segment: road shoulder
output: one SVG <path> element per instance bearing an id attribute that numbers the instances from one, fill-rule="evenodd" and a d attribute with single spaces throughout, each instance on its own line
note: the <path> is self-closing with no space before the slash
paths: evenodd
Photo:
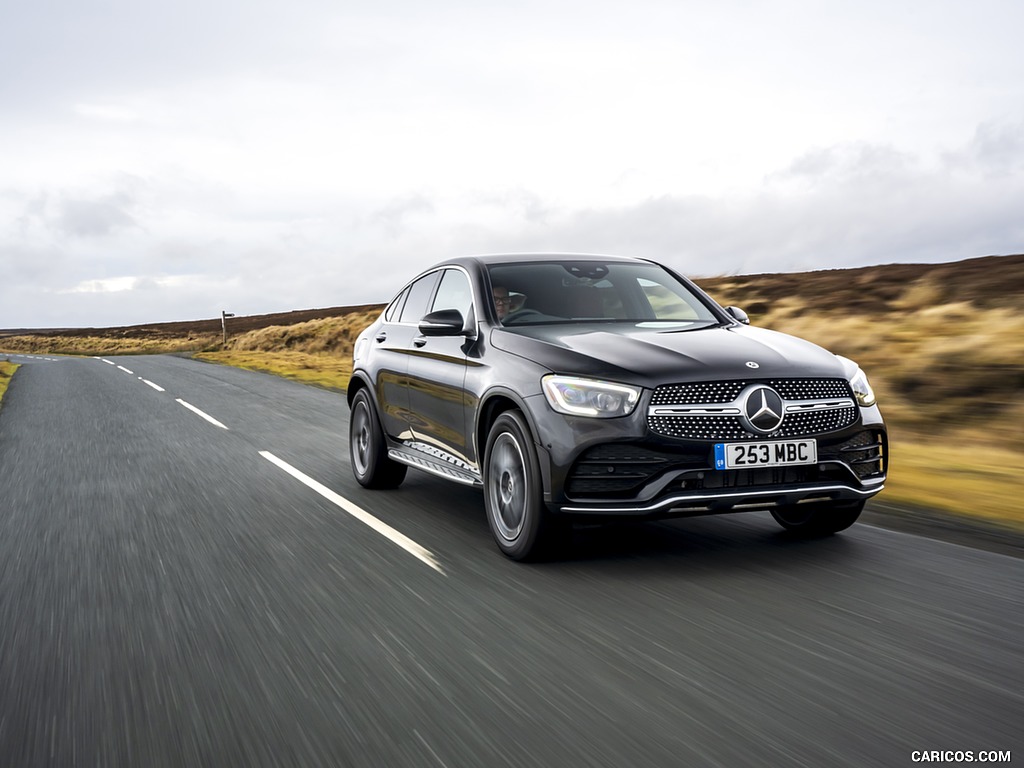
<path id="1" fill-rule="evenodd" d="M 881 502 L 871 502 L 860 518 L 860 522 L 880 527 L 1024 559 L 1024 530 L 980 519 L 902 504 L 898 505 Z"/>

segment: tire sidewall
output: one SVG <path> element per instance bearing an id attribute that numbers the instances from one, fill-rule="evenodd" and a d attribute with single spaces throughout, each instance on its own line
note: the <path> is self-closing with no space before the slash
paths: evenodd
<path id="1" fill-rule="evenodd" d="M 824 503 L 809 505 L 802 507 L 796 505 L 771 511 L 773 518 L 788 531 L 799 536 L 825 536 L 845 530 L 854 524 L 859 517 L 865 505 L 865 500 L 851 503 Z M 797 511 L 801 514 L 793 514 Z"/>
<path id="2" fill-rule="evenodd" d="M 349 443 L 351 468 L 355 478 L 361 485 L 368 486 L 372 484 L 375 477 L 381 449 L 382 433 L 377 419 L 376 410 L 371 399 L 365 390 L 361 389 L 356 394 L 353 400 L 350 418 Z M 355 457 L 357 451 L 355 430 L 357 422 L 356 414 L 358 409 L 363 409 L 366 413 L 369 441 L 365 459 L 365 471 L 361 474 Z"/>
<path id="3" fill-rule="evenodd" d="M 484 459 L 483 470 L 484 498 L 488 524 L 500 550 L 512 559 L 526 559 L 534 553 L 544 520 L 545 508 L 543 503 L 541 477 L 536 450 L 524 418 L 517 411 L 505 411 L 496 419 L 489 432 Z M 523 470 L 526 486 L 526 499 L 523 524 L 517 536 L 511 540 L 507 539 L 500 533 L 495 520 L 497 512 L 492 506 L 492 481 L 497 482 L 492 476 L 491 464 L 494 445 L 503 434 L 514 440 L 524 463 Z"/>

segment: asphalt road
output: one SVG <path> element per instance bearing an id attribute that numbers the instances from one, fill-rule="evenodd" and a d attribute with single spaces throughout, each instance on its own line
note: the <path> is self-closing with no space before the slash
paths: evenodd
<path id="1" fill-rule="evenodd" d="M 500 556 L 489 536 L 480 493 L 411 472 L 401 490 L 366 492 L 353 481 L 347 463 L 347 409 L 342 396 L 263 375 L 170 356 L 98 359 L 24 359 L 0 410 L 0 766 L 903 766 L 920 750 L 1010 751 L 1016 763 L 1024 760 L 1024 560 L 861 524 L 826 541 L 802 542 L 786 537 L 766 513 L 581 530 L 561 562 L 522 566 Z"/>

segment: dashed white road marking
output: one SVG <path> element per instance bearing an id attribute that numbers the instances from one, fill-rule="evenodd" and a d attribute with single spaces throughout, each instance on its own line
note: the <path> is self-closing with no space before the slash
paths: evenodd
<path id="1" fill-rule="evenodd" d="M 139 379 L 141 381 L 154 389 L 159 392 L 167 391 L 158 385 L 140 376 Z"/>
<path id="2" fill-rule="evenodd" d="M 114 362 L 104 358 L 96 358 L 101 360 L 105 363 L 112 365 L 116 365 Z"/>
<path id="3" fill-rule="evenodd" d="M 128 374 L 134 375 L 134 372 L 120 365 L 117 365 L 117 368 Z"/>
<path id="4" fill-rule="evenodd" d="M 284 461 L 267 451 L 259 451 L 260 455 L 348 513 L 353 517 L 387 538 L 430 567 L 443 575 L 446 575 L 433 553 L 403 534 L 375 517 L 361 508 Z"/>
<path id="5" fill-rule="evenodd" d="M 179 398 L 176 401 L 199 416 L 218 427 L 227 430 L 228 427 L 211 416 L 187 402 Z"/>

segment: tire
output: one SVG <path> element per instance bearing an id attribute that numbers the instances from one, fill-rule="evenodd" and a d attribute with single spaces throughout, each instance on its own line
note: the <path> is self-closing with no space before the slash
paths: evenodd
<path id="1" fill-rule="evenodd" d="M 351 467 L 355 478 L 362 486 L 373 489 L 396 489 L 406 477 L 407 466 L 394 461 L 388 457 L 386 444 L 376 409 L 368 392 L 364 389 L 360 389 L 353 398 L 350 417 L 350 431 L 349 438 Z"/>
<path id="2" fill-rule="evenodd" d="M 857 521 L 865 505 L 865 500 L 845 503 L 836 503 L 828 502 L 783 506 L 772 509 L 771 513 L 776 522 L 788 531 L 801 536 L 818 537 L 830 535 L 849 528 Z"/>
<path id="3" fill-rule="evenodd" d="M 512 410 L 500 414 L 490 429 L 485 450 L 483 480 L 486 513 L 491 532 L 500 550 L 511 559 L 519 561 L 539 559 L 553 554 L 564 544 L 571 528 L 567 522 L 552 515 L 544 505 L 541 477 L 537 455 L 527 424 L 519 412 Z"/>

